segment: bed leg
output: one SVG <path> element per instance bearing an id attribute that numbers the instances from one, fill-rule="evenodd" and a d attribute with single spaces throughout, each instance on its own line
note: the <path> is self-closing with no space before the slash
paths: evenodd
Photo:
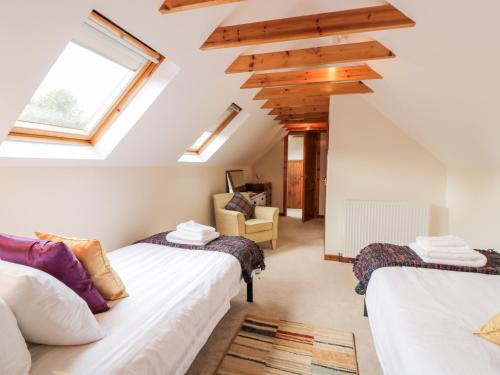
<path id="1" fill-rule="evenodd" d="M 247 302 L 252 303 L 253 303 L 253 280 L 252 280 L 248 283 L 247 284 Z"/>
<path id="2" fill-rule="evenodd" d="M 366 300 L 364 300 L 364 317 L 368 317 L 368 313 L 366 305 Z"/>

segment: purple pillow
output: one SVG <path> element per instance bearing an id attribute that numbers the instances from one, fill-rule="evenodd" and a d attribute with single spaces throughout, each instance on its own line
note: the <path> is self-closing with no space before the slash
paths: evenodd
<path id="1" fill-rule="evenodd" d="M 70 249 L 63 242 L 54 242 L 23 238 L 0 234 L 0 259 L 10 262 L 32 267 L 45 272 L 56 278 L 77 293 L 80 297 L 86 301 L 91 311 L 95 314 L 109 310 L 105 300 L 95 287 L 86 271 Z"/>

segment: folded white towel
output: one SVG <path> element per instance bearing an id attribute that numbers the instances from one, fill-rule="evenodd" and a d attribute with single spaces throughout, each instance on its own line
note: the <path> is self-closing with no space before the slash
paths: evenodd
<path id="1" fill-rule="evenodd" d="M 191 245 L 199 246 L 203 246 L 209 243 L 219 237 L 221 235 L 217 232 L 214 232 L 210 235 L 206 236 L 204 240 L 200 240 L 189 238 L 191 237 L 186 237 L 184 233 L 178 231 L 174 231 L 167 234 L 166 238 L 168 242 Z"/>
<path id="2" fill-rule="evenodd" d="M 467 252 L 461 253 L 442 251 L 427 251 L 423 250 L 422 253 L 425 257 L 429 258 L 444 259 L 465 260 L 477 260 L 479 253 L 471 249 Z"/>
<path id="3" fill-rule="evenodd" d="M 416 242 L 423 248 L 438 247 L 447 247 L 445 248 L 457 247 L 459 248 L 468 247 L 468 244 L 462 239 L 458 237 L 454 236 L 430 237 L 426 237 L 420 236 L 416 238 Z"/>
<path id="4" fill-rule="evenodd" d="M 487 259 L 484 255 L 473 250 L 470 251 L 474 254 L 472 258 L 467 260 L 454 258 L 444 258 L 428 257 L 421 247 L 417 243 L 413 243 L 409 245 L 411 249 L 415 251 L 424 262 L 429 263 L 448 265 L 470 267 L 482 267 L 486 265 Z"/>
<path id="5" fill-rule="evenodd" d="M 175 235 L 176 237 L 191 241 L 195 241 L 202 242 L 206 241 L 208 239 L 213 238 L 213 234 L 217 232 L 202 233 L 198 233 L 186 231 L 182 229 L 180 230 L 175 231 Z"/>
<path id="6" fill-rule="evenodd" d="M 203 235 L 187 232 L 176 230 L 178 231 L 171 232 L 174 237 L 180 240 L 192 241 L 203 242 L 213 239 L 214 235 L 218 235 L 218 233 L 217 232 L 213 232 L 207 235 Z"/>
<path id="7" fill-rule="evenodd" d="M 205 235 L 208 235 L 215 232 L 215 228 L 208 226 L 200 224 L 192 220 L 190 220 L 190 221 L 182 223 L 178 225 L 177 226 L 177 230 Z"/>
<path id="8" fill-rule="evenodd" d="M 432 246 L 428 247 L 424 246 L 417 242 L 422 249 L 429 253 L 429 254 L 434 252 L 437 253 L 445 253 L 459 255 L 464 255 L 469 254 L 472 250 L 469 246 L 457 247 L 438 247 Z"/>
<path id="9" fill-rule="evenodd" d="M 437 247 L 425 248 L 421 246 L 418 242 L 409 245 L 413 250 L 424 256 L 428 258 L 448 259 L 465 260 L 476 260 L 479 253 L 467 247 L 462 248 L 444 248 Z M 456 251 L 455 249 L 460 249 Z"/>

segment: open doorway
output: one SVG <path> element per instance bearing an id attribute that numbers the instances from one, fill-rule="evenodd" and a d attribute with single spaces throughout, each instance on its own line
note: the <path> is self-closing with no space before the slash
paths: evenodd
<path id="1" fill-rule="evenodd" d="M 285 215 L 291 217 L 299 219 L 304 222 L 319 217 L 324 217 L 325 208 L 326 186 L 326 175 L 327 133 L 316 131 L 306 131 L 304 132 L 292 132 L 287 135 L 284 140 L 284 184 L 283 204 Z"/>
<path id="2" fill-rule="evenodd" d="M 288 158 L 287 189 L 286 193 L 287 197 L 286 216 L 288 216 L 302 219 L 303 199 L 304 155 L 304 134 L 288 135 Z"/>

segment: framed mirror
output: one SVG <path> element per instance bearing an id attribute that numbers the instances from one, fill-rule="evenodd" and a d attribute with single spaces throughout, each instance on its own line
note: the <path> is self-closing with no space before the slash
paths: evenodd
<path id="1" fill-rule="evenodd" d="M 232 193 L 236 191 L 238 191 L 242 192 L 246 190 L 246 186 L 244 172 L 243 170 L 228 170 L 230 171 L 226 171 L 226 178 L 227 192 Z"/>

